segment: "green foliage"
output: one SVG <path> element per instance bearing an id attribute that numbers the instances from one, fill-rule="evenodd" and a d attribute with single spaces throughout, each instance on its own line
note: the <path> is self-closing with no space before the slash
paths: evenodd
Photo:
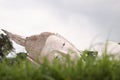
<path id="1" fill-rule="evenodd" d="M 85 55 L 81 57 L 78 61 L 72 61 L 68 58 L 63 62 L 62 63 L 57 60 L 54 60 L 52 65 L 47 61 L 46 61 L 42 64 L 40 64 L 39 68 L 35 66 L 26 60 L 26 55 L 21 53 L 21 54 L 18 55 L 17 58 L 13 59 L 3 59 L 1 63 L 0 64 L 0 80 L 120 80 L 120 75 L 119 77 L 120 71 L 120 61 L 118 60 L 112 59 L 114 60 L 110 60 L 109 57 L 104 56 L 101 58 L 95 58 L 91 56 L 88 57 L 88 55 L 86 57 Z M 82 52 L 84 53 L 82 54 L 87 54 L 92 52 L 90 50 L 90 52 L 86 50 Z M 94 53 L 93 51 L 92 53 Z"/>
<path id="2" fill-rule="evenodd" d="M 98 53 L 97 51 L 93 51 L 85 50 L 83 51 L 81 57 L 82 55 L 82 59 L 86 61 L 86 60 L 95 59 L 97 57 Z"/>
<path id="3" fill-rule="evenodd" d="M 1 54 L 5 55 L 11 51 L 13 50 L 13 48 L 12 43 L 6 35 L 2 34 L 0 34 L 0 50 Z"/>

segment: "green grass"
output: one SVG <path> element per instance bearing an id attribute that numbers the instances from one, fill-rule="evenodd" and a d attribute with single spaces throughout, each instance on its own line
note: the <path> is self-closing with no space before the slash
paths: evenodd
<path id="1" fill-rule="evenodd" d="M 14 59 L 3 59 L 0 63 L 0 80 L 120 80 L 120 60 L 116 60 L 114 59 L 110 60 L 109 57 L 105 56 L 105 55 L 101 58 L 97 58 L 93 56 L 86 56 L 87 53 L 89 53 L 85 50 L 83 53 L 82 58 L 81 58 L 77 61 L 73 61 L 69 60 L 69 57 L 64 60 L 64 62 L 59 62 L 59 60 L 54 60 L 53 64 L 51 64 L 47 61 L 46 61 L 38 67 L 37 67 L 29 62 L 28 60 L 27 62 L 25 55 L 21 55 L 21 56 Z"/>

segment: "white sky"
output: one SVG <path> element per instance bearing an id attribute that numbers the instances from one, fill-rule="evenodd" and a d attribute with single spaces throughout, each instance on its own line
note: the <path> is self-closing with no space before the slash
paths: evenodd
<path id="1" fill-rule="evenodd" d="M 40 33 L 45 31 L 58 33 L 73 43 L 78 49 L 82 49 L 87 48 L 90 46 L 92 40 L 106 40 L 108 36 L 109 32 L 110 32 L 109 40 L 120 42 L 120 35 L 119 37 L 120 31 L 120 1 L 118 0 L 0 0 L 0 27 L 1 29 L 5 29 L 13 33 L 20 34 L 18 35 L 24 36 L 28 36 L 36 34 L 40 34 Z"/>

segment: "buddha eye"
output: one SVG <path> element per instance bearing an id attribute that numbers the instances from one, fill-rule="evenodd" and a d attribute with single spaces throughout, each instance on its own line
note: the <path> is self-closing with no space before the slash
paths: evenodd
<path id="1" fill-rule="evenodd" d="M 65 46 L 65 43 L 63 43 L 63 46 Z"/>

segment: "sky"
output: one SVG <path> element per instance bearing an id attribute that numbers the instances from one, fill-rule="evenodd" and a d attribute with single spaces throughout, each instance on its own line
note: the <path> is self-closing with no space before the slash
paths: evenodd
<path id="1" fill-rule="evenodd" d="M 84 49 L 88 48 L 91 44 L 97 41 L 104 41 L 108 39 L 112 41 L 120 42 L 120 36 L 119 38 L 120 30 L 120 0 L 0 0 L 0 29 L 4 29 L 10 31 L 10 32 L 18 34 L 22 36 L 30 36 L 35 34 L 39 34 L 43 32 L 51 32 L 58 33 L 64 37 L 77 47 L 79 49 Z"/>

